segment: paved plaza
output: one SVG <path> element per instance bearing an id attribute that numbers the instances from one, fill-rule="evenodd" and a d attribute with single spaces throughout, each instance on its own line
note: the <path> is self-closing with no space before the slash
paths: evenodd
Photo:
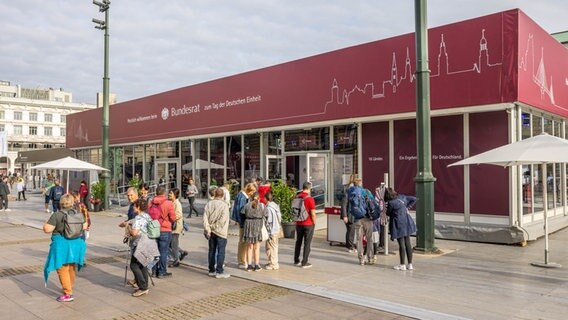
<path id="1" fill-rule="evenodd" d="M 398 262 L 398 255 L 380 256 L 376 265 L 360 267 L 357 257 L 338 246 L 329 246 L 325 230 L 316 232 L 311 257 L 312 269 L 301 269 L 292 265 L 294 239 L 281 239 L 280 250 L 281 269 L 277 271 L 246 272 L 236 269 L 236 230 L 231 230 L 227 248 L 227 270 L 232 276 L 228 279 L 216 279 L 206 276 L 207 243 L 202 234 L 201 217 L 188 219 L 192 228 L 180 240 L 180 246 L 190 252 L 180 268 L 171 268 L 174 276 L 168 279 L 155 279 L 149 294 L 140 298 L 130 297 L 131 289 L 124 285 L 125 266 L 128 249 L 122 242 L 122 231 L 117 225 L 126 213 L 126 207 L 92 215 L 93 224 L 88 242 L 87 267 L 80 272 L 75 286 L 75 301 L 70 303 L 55 302 L 61 288 L 56 273 L 51 273 L 47 287 L 43 284 L 42 269 L 50 244 L 49 236 L 39 230 L 49 215 L 43 210 L 42 197 L 38 194 L 28 194 L 28 201 L 10 201 L 11 211 L 0 211 L 0 306 L 0 319 L 308 319 L 565 319 L 568 308 L 568 230 L 562 230 L 550 236 L 551 260 L 565 266 L 556 270 L 531 267 L 530 262 L 542 262 L 544 258 L 544 243 L 542 239 L 524 247 L 437 240 L 436 245 L 443 251 L 441 255 L 415 255 L 414 271 L 396 271 L 391 268 Z M 395 242 L 390 242 L 391 248 L 397 250 Z"/>

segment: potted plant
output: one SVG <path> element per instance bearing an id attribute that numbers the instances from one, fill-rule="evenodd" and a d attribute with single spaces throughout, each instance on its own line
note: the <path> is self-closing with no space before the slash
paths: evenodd
<path id="1" fill-rule="evenodd" d="M 285 181 L 280 180 L 272 185 L 273 200 L 279 205 L 282 217 L 282 226 L 285 239 L 286 238 L 295 238 L 295 223 L 293 218 L 292 209 L 292 201 L 296 194 L 296 189 L 291 187 L 287 185 Z"/>
<path id="2" fill-rule="evenodd" d="M 105 184 L 101 181 L 97 181 L 97 182 L 91 185 L 91 197 L 90 201 L 93 206 L 93 211 L 101 211 L 105 194 Z"/>

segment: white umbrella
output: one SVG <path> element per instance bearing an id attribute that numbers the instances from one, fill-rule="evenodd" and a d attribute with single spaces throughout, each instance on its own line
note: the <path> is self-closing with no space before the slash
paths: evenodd
<path id="1" fill-rule="evenodd" d="M 67 186 L 66 190 L 69 191 L 69 171 L 105 171 L 109 171 L 108 169 L 92 164 L 88 162 L 82 161 L 72 157 L 67 157 L 55 160 L 38 165 L 31 167 L 31 169 L 46 169 L 67 170 Z"/>
<path id="2" fill-rule="evenodd" d="M 521 165 L 540 164 L 541 168 L 543 185 L 546 185 L 547 177 L 546 168 L 546 164 L 553 163 L 568 163 L 568 140 L 552 136 L 546 133 L 542 134 L 523 140 L 499 147 L 448 165 L 447 166 L 478 164 L 491 164 L 505 167 L 516 165 Z M 544 263 L 532 263 L 532 265 L 544 267 L 562 267 L 558 264 L 549 262 L 548 235 L 548 204 L 547 193 L 545 188 L 543 188 L 544 218 L 545 250 L 545 259 Z"/>
<path id="3" fill-rule="evenodd" d="M 200 159 L 197 159 L 195 163 L 195 169 L 197 170 L 210 168 L 211 169 L 223 169 L 226 167 L 225 166 L 204 160 Z M 183 165 L 182 164 L 182 169 L 185 170 L 192 170 L 193 162 L 189 162 Z"/>

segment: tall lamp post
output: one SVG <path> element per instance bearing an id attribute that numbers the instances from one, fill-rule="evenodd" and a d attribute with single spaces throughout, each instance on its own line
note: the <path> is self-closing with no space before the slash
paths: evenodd
<path id="1" fill-rule="evenodd" d="M 430 74 L 428 62 L 427 12 L 427 0 L 415 0 L 415 15 L 417 74 L 416 94 L 417 104 L 417 175 L 415 179 L 417 194 L 416 217 L 418 230 L 416 249 L 428 253 L 438 251 L 434 246 L 434 183 L 436 180 L 432 173 L 431 154 L 431 130 L 430 107 L 430 87 L 429 80 Z"/>
<path id="2" fill-rule="evenodd" d="M 110 170 L 109 161 L 109 78 L 108 74 L 109 64 L 109 53 L 109 12 L 110 0 L 105 0 L 99 1 L 93 0 L 93 4 L 99 7 L 99 12 L 105 12 L 105 20 L 91 19 L 96 24 L 95 29 L 104 30 L 104 65 L 103 88 L 103 106 L 102 129 L 102 167 Z M 103 208 L 107 210 L 109 203 L 110 180 L 109 171 L 106 171 L 102 173 L 102 179 L 105 185 L 105 195 L 103 201 Z"/>

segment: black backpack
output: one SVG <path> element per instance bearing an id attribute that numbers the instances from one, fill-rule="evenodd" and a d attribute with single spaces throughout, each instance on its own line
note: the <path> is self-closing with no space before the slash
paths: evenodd
<path id="1" fill-rule="evenodd" d="M 71 240 L 76 239 L 82 236 L 83 232 L 83 226 L 85 222 L 85 216 L 80 212 L 78 212 L 74 209 L 69 209 L 66 211 L 62 211 L 64 216 L 63 220 L 64 226 L 64 231 L 63 235 L 66 239 Z"/>

